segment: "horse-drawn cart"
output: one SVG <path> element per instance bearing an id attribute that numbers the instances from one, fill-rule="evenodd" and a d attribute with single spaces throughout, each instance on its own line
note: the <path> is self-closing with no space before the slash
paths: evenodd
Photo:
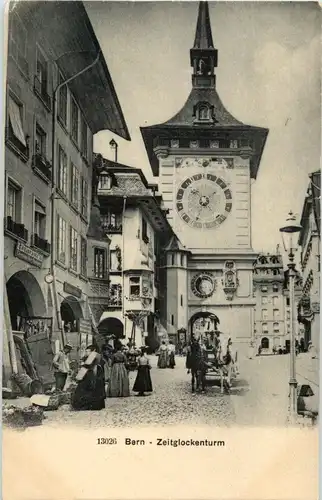
<path id="1" fill-rule="evenodd" d="M 195 380 L 197 383 L 197 390 L 204 389 L 206 385 L 220 385 L 221 393 L 225 392 L 229 394 L 232 383 L 238 372 L 237 363 L 237 350 L 234 354 L 231 347 L 232 343 L 230 337 L 226 340 L 224 337 L 214 343 L 195 340 L 190 343 L 187 359 L 187 367 L 191 369 L 192 381 L 192 390 L 194 391 Z"/>

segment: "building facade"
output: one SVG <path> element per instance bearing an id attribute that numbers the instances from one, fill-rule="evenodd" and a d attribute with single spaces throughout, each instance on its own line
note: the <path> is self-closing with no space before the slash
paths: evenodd
<path id="1" fill-rule="evenodd" d="M 9 16 L 6 109 L 5 164 L 5 210 L 4 243 L 5 299 L 6 331 L 11 338 L 10 346 L 27 339 L 28 345 L 38 369 L 38 374 L 46 378 L 52 357 L 51 348 L 54 341 L 75 343 L 83 319 L 83 329 L 91 331 L 87 295 L 87 248 L 86 237 L 90 213 L 92 169 L 93 134 L 106 128 L 129 140 L 129 135 L 108 69 L 82 2 L 23 2 L 10 7 Z M 6 372 L 10 372 L 10 363 L 8 357 L 4 362 Z M 15 365 L 21 361 L 15 355 Z"/>
<path id="2" fill-rule="evenodd" d="M 290 338 L 291 322 L 291 317 L 287 273 L 284 269 L 282 254 L 278 251 L 274 254 L 259 254 L 254 264 L 253 285 L 254 295 L 256 302 L 254 313 L 254 340 L 257 345 L 267 352 L 272 352 L 273 347 L 288 347 Z M 301 327 L 297 321 L 297 306 L 300 299 L 302 287 L 302 279 L 298 272 L 295 281 L 295 299 L 294 320 L 295 336 L 299 341 L 302 333 Z"/>
<path id="3" fill-rule="evenodd" d="M 253 263 L 256 258 L 251 239 L 251 180 L 256 178 L 268 131 L 263 128 L 246 125 L 232 116 L 225 108 L 216 90 L 217 51 L 213 43 L 207 2 L 200 2 L 194 46 L 190 52 L 190 61 L 192 68 L 192 90 L 184 106 L 173 118 L 162 124 L 140 128 L 153 172 L 158 179 L 160 189 L 169 212 L 167 217 L 175 233 L 186 251 L 174 256 L 174 265 L 169 255 L 168 283 L 167 320 L 172 334 L 182 327 L 188 327 L 189 334 L 220 325 L 221 330 L 230 334 L 236 343 L 248 343 L 253 336 L 253 314 L 255 303 L 253 295 Z M 180 297 L 181 293 L 185 299 L 183 305 L 171 296 Z"/>
<path id="4" fill-rule="evenodd" d="M 254 323 L 254 334 L 256 345 L 260 345 L 264 349 L 270 350 L 275 346 L 284 345 L 287 331 L 286 327 L 286 323 L 289 319 L 286 312 L 286 301 L 284 295 L 284 275 L 282 257 L 280 254 L 271 255 L 267 254 L 260 254 L 255 262 L 253 279 L 254 285 L 253 289 L 256 300 Z"/>
<path id="5" fill-rule="evenodd" d="M 138 345 L 146 344 L 155 350 L 161 336 L 166 330 L 164 323 L 165 281 L 165 274 L 162 249 L 169 240 L 172 230 L 166 218 L 161 196 L 157 193 L 155 185 L 149 185 L 141 170 L 104 159 L 97 154 L 95 160 L 98 165 L 98 185 L 97 190 L 102 232 L 110 240 L 109 251 L 96 244 L 94 251 L 96 262 L 99 254 L 103 265 L 109 269 L 109 278 L 96 263 L 94 277 L 90 279 L 91 287 L 89 302 L 95 318 L 99 334 L 104 338 L 113 335 L 126 341 L 130 338 Z"/>
<path id="6" fill-rule="evenodd" d="M 302 229 L 299 236 L 299 243 L 301 250 L 301 262 L 303 278 L 303 288 L 300 302 L 299 315 L 299 320 L 303 326 L 305 334 L 305 343 L 307 348 L 309 342 L 311 341 L 319 356 L 320 349 L 320 198 L 321 194 L 320 181 L 321 172 L 317 171 L 311 175 L 308 190 L 304 201 L 301 219 L 301 223 Z"/>

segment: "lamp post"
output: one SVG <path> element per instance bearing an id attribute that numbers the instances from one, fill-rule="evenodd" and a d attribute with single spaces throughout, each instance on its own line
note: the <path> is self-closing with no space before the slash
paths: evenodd
<path id="1" fill-rule="evenodd" d="M 111 149 L 115 151 L 115 160 L 114 158 L 115 163 L 117 163 L 118 157 L 118 144 L 113 138 L 109 143 L 109 144 L 111 148 Z"/>
<path id="2" fill-rule="evenodd" d="M 293 234 L 300 232 L 302 228 L 292 211 L 290 211 L 287 218 L 284 226 L 279 229 L 282 234 L 282 237 L 284 248 L 288 253 L 289 287 L 290 309 L 290 320 L 291 324 L 290 333 L 290 380 L 289 378 L 290 394 L 289 419 L 290 423 L 294 423 L 297 415 L 297 391 L 296 368 L 295 334 L 294 323 L 295 295 L 294 297 L 294 282 L 296 275 L 295 269 L 296 265 L 294 261 L 294 252 L 295 248 L 293 240 Z M 284 235 L 288 237 L 288 242 L 284 239 Z"/>

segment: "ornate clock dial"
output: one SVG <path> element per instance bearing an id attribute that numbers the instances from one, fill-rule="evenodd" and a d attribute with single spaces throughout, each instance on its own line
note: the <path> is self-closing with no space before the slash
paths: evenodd
<path id="1" fill-rule="evenodd" d="M 208 274 L 202 273 L 204 274 L 194 276 L 191 283 L 192 290 L 195 295 L 201 298 L 205 298 L 209 297 L 213 294 L 215 287 L 215 283 L 213 277 Z"/>
<path id="2" fill-rule="evenodd" d="M 232 207 L 232 194 L 226 183 L 223 179 L 212 174 L 203 173 L 194 175 L 184 180 L 177 191 L 176 200 L 176 207 L 179 214 L 183 221 L 192 227 L 202 229 L 209 229 L 217 227 L 225 220 L 231 211 Z"/>

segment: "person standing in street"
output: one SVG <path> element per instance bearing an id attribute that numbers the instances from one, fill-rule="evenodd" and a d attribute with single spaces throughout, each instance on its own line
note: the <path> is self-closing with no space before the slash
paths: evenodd
<path id="1" fill-rule="evenodd" d="M 175 366 L 175 346 L 171 340 L 170 339 L 168 346 L 168 361 L 169 367 L 173 369 Z"/>
<path id="2" fill-rule="evenodd" d="M 130 397 L 129 378 L 127 368 L 127 358 L 122 349 L 122 344 L 119 342 L 116 348 L 116 352 L 112 356 L 112 363 L 110 379 L 110 383 L 108 389 L 108 397 Z"/>
<path id="3" fill-rule="evenodd" d="M 70 353 L 73 347 L 69 344 L 65 344 L 64 348 L 55 355 L 53 361 L 54 372 L 55 382 L 55 387 L 56 391 L 63 391 L 64 387 L 66 383 L 67 377 L 70 372 Z"/>
<path id="4" fill-rule="evenodd" d="M 150 374 L 151 366 L 148 358 L 146 355 L 146 347 L 141 347 L 141 353 L 138 359 L 137 363 L 138 369 L 136 379 L 133 388 L 133 392 L 138 392 L 138 396 L 145 396 L 144 392 L 152 392 L 152 383 Z"/>
<path id="5" fill-rule="evenodd" d="M 90 344 L 86 349 L 82 364 L 82 369 L 85 369 L 85 374 L 78 380 L 78 384 L 76 389 L 72 396 L 71 404 L 72 410 L 100 410 L 105 408 L 105 399 L 106 395 L 105 388 L 105 380 L 102 356 L 97 351 L 96 346 Z"/>
<path id="6" fill-rule="evenodd" d="M 157 367 L 162 369 L 167 368 L 168 364 L 168 349 L 164 340 L 162 343 L 159 350 L 159 355 Z"/>

